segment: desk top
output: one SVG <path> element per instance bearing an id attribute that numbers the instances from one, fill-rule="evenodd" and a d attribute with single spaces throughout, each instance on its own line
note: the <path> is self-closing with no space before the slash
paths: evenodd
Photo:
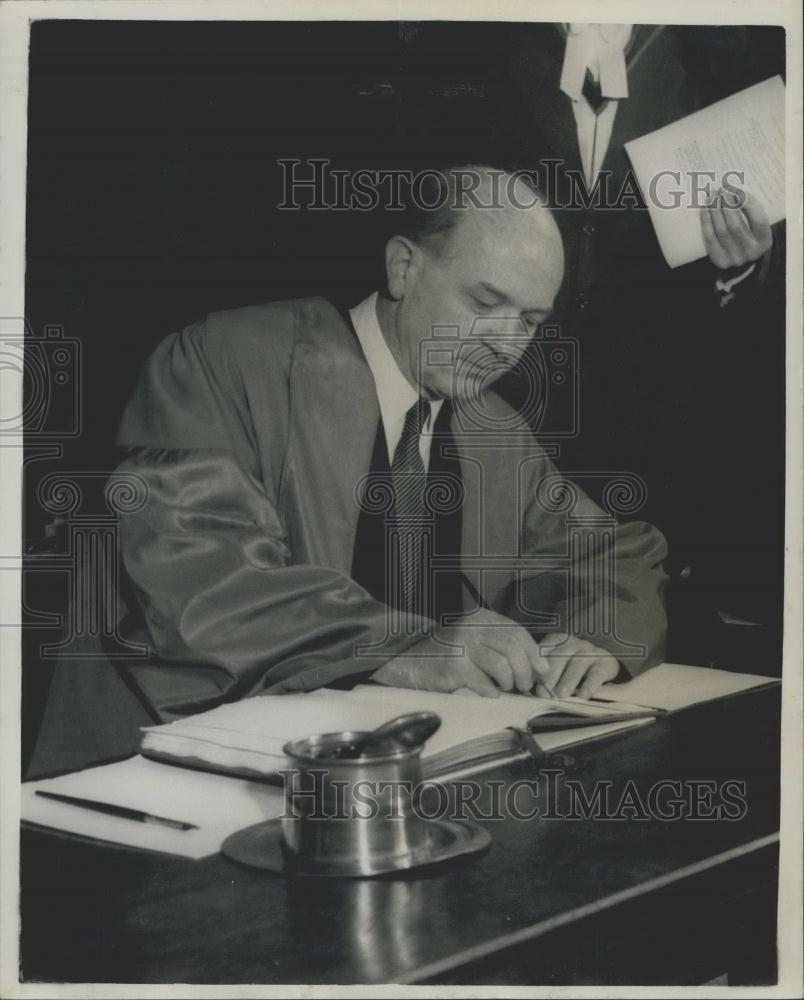
<path id="1" fill-rule="evenodd" d="M 422 874 L 362 881 L 286 878 L 243 868 L 220 855 L 197 861 L 144 853 L 32 830 L 22 832 L 22 966 L 25 979 L 75 981 L 229 983 L 343 983 L 460 981 L 452 971 L 519 946 L 533 947 L 561 928 L 570 929 L 603 914 L 612 933 L 622 934 L 645 918 L 644 902 L 714 871 L 729 873 L 703 891 L 702 905 L 743 890 L 776 845 L 779 817 L 779 689 L 749 693 L 690 709 L 604 742 L 572 748 L 573 764 L 550 758 L 538 770 L 483 774 L 484 794 L 475 805 L 486 814 L 492 805 L 490 780 L 497 780 L 503 818 L 481 820 L 494 839 L 487 854 Z M 698 788 L 700 813 L 720 805 L 732 819 L 672 819 L 674 798 L 688 804 Z M 569 796 L 574 781 L 599 817 L 584 818 Z M 511 803 L 524 812 L 539 806 L 540 816 L 522 821 L 511 816 Z M 591 941 L 586 927 L 581 951 L 602 948 L 599 927 Z M 534 784 L 509 797 L 515 781 Z M 599 816 L 607 799 L 609 819 Z M 602 805 L 593 804 L 597 787 Z"/>

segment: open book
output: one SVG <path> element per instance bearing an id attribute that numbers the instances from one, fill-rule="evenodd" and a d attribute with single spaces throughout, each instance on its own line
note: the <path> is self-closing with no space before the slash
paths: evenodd
<path id="1" fill-rule="evenodd" d="M 785 218 L 785 157 L 784 84 L 780 76 L 775 76 L 655 131 L 625 144 L 650 215 L 662 251 L 671 269 L 706 256 L 701 228 L 700 209 L 709 180 L 712 188 L 720 186 L 724 180 L 753 195 L 765 211 L 772 225 Z M 692 192 L 696 185 L 701 193 L 696 199 Z"/>
<path id="2" fill-rule="evenodd" d="M 321 690 L 307 694 L 254 697 L 237 703 L 224 705 L 204 713 L 145 730 L 140 750 L 145 756 L 247 777 L 276 775 L 287 763 L 282 747 L 288 742 L 313 734 L 369 730 L 400 715 L 425 709 L 434 711 L 441 717 L 441 727 L 428 741 L 421 755 L 425 777 L 438 777 L 467 769 L 476 770 L 527 752 L 518 730 L 525 730 L 540 717 L 556 714 L 601 721 L 578 727 L 535 732 L 534 738 L 541 750 L 546 752 L 652 721 L 639 706 L 608 705 L 580 699 L 550 700 L 516 694 L 502 694 L 495 699 L 369 685 L 362 685 L 351 691 Z M 635 715 L 634 719 L 623 719 L 623 715 Z"/>
<path id="3" fill-rule="evenodd" d="M 287 765 L 283 749 L 286 742 L 314 734 L 369 730 L 403 713 L 425 710 L 438 712 L 442 727 L 429 739 L 422 753 L 423 773 L 429 779 L 482 770 L 527 753 L 518 730 L 530 731 L 539 748 L 545 753 L 649 723 L 645 709 L 657 714 L 779 682 L 762 676 L 674 664 L 662 664 L 629 682 L 603 686 L 595 700 L 573 698 L 552 700 L 517 694 L 502 694 L 495 699 L 483 698 L 470 692 L 447 694 L 363 684 L 350 691 L 320 690 L 308 694 L 253 697 L 164 725 L 145 728 L 140 751 L 147 757 L 249 778 L 271 778 Z M 571 717 L 586 724 L 549 728 L 550 716 Z"/>

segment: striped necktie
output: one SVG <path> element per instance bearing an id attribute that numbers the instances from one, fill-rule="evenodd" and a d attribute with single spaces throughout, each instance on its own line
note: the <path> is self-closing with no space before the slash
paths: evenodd
<path id="1" fill-rule="evenodd" d="M 398 608 L 409 614 L 424 614 L 423 601 L 423 577 L 422 570 L 425 559 L 424 549 L 427 526 L 425 503 L 426 472 L 419 448 L 421 431 L 429 423 L 431 412 L 430 403 L 420 398 L 407 412 L 401 437 L 396 447 L 391 465 L 391 476 L 394 494 L 394 516 L 399 539 L 398 556 L 398 572 L 394 581 L 399 589 Z"/>

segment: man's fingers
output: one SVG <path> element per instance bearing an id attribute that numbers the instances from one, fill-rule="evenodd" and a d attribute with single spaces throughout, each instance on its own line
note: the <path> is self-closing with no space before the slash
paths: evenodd
<path id="1" fill-rule="evenodd" d="M 733 266 L 746 266 L 761 256 L 763 251 L 757 241 L 742 210 L 736 207 L 726 207 L 721 211 L 733 242 L 734 252 L 731 262 Z"/>
<path id="2" fill-rule="evenodd" d="M 743 210 L 749 226 L 756 240 L 765 247 L 763 252 L 769 248 L 772 242 L 772 232 L 767 215 L 757 200 L 751 194 L 746 194 Z"/>
<path id="3" fill-rule="evenodd" d="M 484 674 L 493 679 L 499 688 L 505 691 L 510 691 L 514 686 L 514 675 L 513 670 L 506 656 L 494 649 L 479 642 L 467 649 L 467 655 L 472 664 Z"/>
<path id="4" fill-rule="evenodd" d="M 584 677 L 592 661 L 589 656 L 577 654 L 570 659 L 564 669 L 558 682 L 554 688 L 556 695 L 560 698 L 568 698 L 574 693 L 577 687 Z"/>
<path id="5" fill-rule="evenodd" d="M 717 269 L 724 270 L 728 267 L 728 262 L 724 253 L 717 240 L 714 230 L 710 212 L 708 206 L 704 206 L 700 211 L 701 222 L 703 238 L 708 257 Z"/>
<path id="6" fill-rule="evenodd" d="M 511 624 L 498 627 L 492 626 L 482 630 L 478 636 L 482 644 L 498 652 L 506 658 L 513 674 L 513 686 L 520 692 L 527 693 L 531 691 L 534 679 L 530 659 L 527 654 L 522 637 L 530 638 L 524 630 Z"/>
<path id="7" fill-rule="evenodd" d="M 708 205 L 704 205 L 699 211 L 704 242 L 708 243 L 714 240 L 714 231 Z"/>
<path id="8" fill-rule="evenodd" d="M 719 191 L 701 211 L 702 235 L 709 259 L 720 270 L 746 266 L 759 259 L 772 246 L 772 234 L 766 214 L 754 197 L 734 187 L 727 187 L 727 193 Z"/>
<path id="9" fill-rule="evenodd" d="M 548 673 L 543 679 L 543 685 L 549 687 L 554 693 L 558 694 L 556 686 L 563 673 L 573 656 L 573 651 L 571 650 L 561 653 L 550 653 L 548 657 L 548 661 L 550 665 L 550 669 Z"/>
<path id="10" fill-rule="evenodd" d="M 716 268 L 724 270 L 748 265 L 758 260 L 772 245 L 772 232 L 765 212 L 751 195 L 734 188 L 741 197 L 740 207 L 731 206 L 720 192 L 701 211 L 701 222 L 703 241 L 709 258 Z"/>
<path id="11" fill-rule="evenodd" d="M 543 682 L 553 688 L 561 675 L 568 662 L 581 646 L 584 641 L 565 633 L 550 633 L 544 637 L 539 645 L 541 657 L 548 667 L 547 673 L 543 677 Z"/>
<path id="12" fill-rule="evenodd" d="M 527 631 L 525 628 L 520 629 L 521 635 L 522 646 L 528 658 L 531 671 L 530 685 L 528 690 L 531 690 L 535 681 L 548 676 L 550 671 L 550 664 L 543 654 L 540 646 Z"/>
<path id="13" fill-rule="evenodd" d="M 725 220 L 722 208 L 715 204 L 708 209 L 717 242 L 730 259 L 735 249 L 732 238 Z"/>
<path id="14" fill-rule="evenodd" d="M 552 665 L 550 675 L 546 680 L 558 697 L 565 698 L 575 693 L 584 697 L 590 697 L 603 683 L 615 679 L 619 672 L 619 664 L 607 651 L 587 640 L 561 633 L 555 633 L 545 637 L 541 644 L 542 651 Z M 549 692 L 543 683 L 536 686 L 536 694 L 542 697 L 549 697 Z"/>
<path id="15" fill-rule="evenodd" d="M 518 632 L 524 630 L 512 630 L 507 652 L 508 660 L 513 672 L 515 689 L 522 693 L 529 693 L 533 686 L 533 674 L 530 661 Z"/>
<path id="16" fill-rule="evenodd" d="M 589 668 L 577 693 L 580 698 L 592 698 L 602 685 L 614 679 L 619 672 L 619 666 L 612 656 L 603 659 L 595 660 Z"/>
<path id="17" fill-rule="evenodd" d="M 739 208 L 723 207 L 722 212 L 727 228 L 735 242 L 741 245 L 753 239 L 752 233 L 742 212 Z"/>

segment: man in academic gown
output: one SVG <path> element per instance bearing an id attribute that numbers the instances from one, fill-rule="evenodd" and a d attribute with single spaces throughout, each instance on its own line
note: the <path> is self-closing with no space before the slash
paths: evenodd
<path id="1" fill-rule="evenodd" d="M 467 688 L 492 698 L 501 690 L 590 696 L 601 685 L 661 662 L 666 624 L 663 601 L 665 541 L 645 522 L 621 523 L 560 476 L 522 419 L 486 387 L 502 369 L 517 363 L 553 304 L 564 274 L 559 231 L 546 208 L 524 189 L 532 208 L 456 208 L 412 218 L 386 246 L 387 289 L 344 315 L 323 298 L 284 302 L 214 314 L 167 338 L 152 355 L 123 417 L 117 440 L 127 455 L 117 472 L 143 485 L 143 501 L 121 517 L 123 628 L 126 638 L 146 644 L 151 656 L 123 663 L 75 662 L 57 668 L 33 772 L 134 749 L 138 722 L 165 721 L 233 699 L 353 683 L 356 679 L 445 691 Z M 478 167 L 485 186 L 493 175 Z"/>

